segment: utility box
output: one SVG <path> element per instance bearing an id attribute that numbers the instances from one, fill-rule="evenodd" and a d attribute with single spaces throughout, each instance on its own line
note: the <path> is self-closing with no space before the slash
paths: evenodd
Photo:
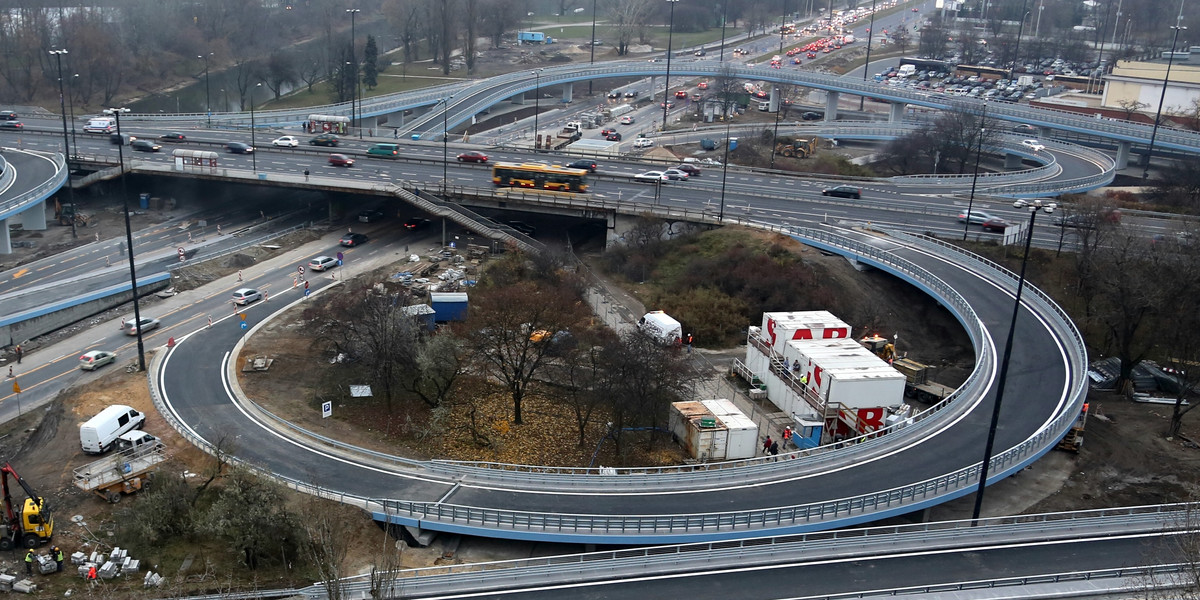
<path id="1" fill-rule="evenodd" d="M 463 321 L 467 319 L 468 297 L 466 293 L 458 292 L 451 293 L 447 292 L 430 292 L 430 304 L 434 312 L 434 321 L 439 322 Z"/>
<path id="2" fill-rule="evenodd" d="M 758 430 L 756 425 L 729 400 L 714 400 L 678 402 L 671 405 L 669 417 L 669 427 L 676 440 L 683 446 L 690 456 L 698 460 L 736 460 L 754 457 L 758 446 Z"/>

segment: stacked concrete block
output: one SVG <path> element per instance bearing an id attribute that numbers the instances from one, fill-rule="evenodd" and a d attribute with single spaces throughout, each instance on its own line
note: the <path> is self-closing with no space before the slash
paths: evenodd
<path id="1" fill-rule="evenodd" d="M 57 571 L 57 564 L 53 558 L 47 555 L 36 555 L 37 568 L 37 572 L 43 575 L 53 573 Z"/>
<path id="2" fill-rule="evenodd" d="M 147 572 L 144 578 L 143 585 L 148 588 L 161 586 L 164 580 L 161 576 L 153 572 Z"/>
<path id="3" fill-rule="evenodd" d="M 122 549 L 119 547 L 114 547 L 112 552 L 110 556 L 110 560 L 116 563 L 121 563 L 128 554 L 128 549 Z"/>
<path id="4" fill-rule="evenodd" d="M 32 594 L 37 592 L 37 586 L 32 580 L 24 579 L 17 582 L 13 585 L 13 592 Z"/>
<path id="5" fill-rule="evenodd" d="M 106 556 L 102 553 L 97 552 L 93 551 L 87 561 L 98 565 L 104 563 Z"/>
<path id="6" fill-rule="evenodd" d="M 7 574 L 0 574 L 0 591 L 10 592 L 12 590 L 17 578 L 15 576 Z"/>
<path id="7" fill-rule="evenodd" d="M 80 551 L 76 551 L 70 555 L 70 563 L 74 565 L 80 565 L 86 563 L 88 558 L 87 555 Z"/>
<path id="8" fill-rule="evenodd" d="M 121 571 L 122 575 L 134 574 L 139 572 L 140 568 L 140 560 L 126 557 L 121 566 Z"/>
<path id="9" fill-rule="evenodd" d="M 77 566 L 77 572 L 80 577 L 86 579 L 90 570 L 96 563 L 86 562 Z"/>
<path id="10" fill-rule="evenodd" d="M 119 566 L 115 563 L 111 561 L 107 561 L 97 571 L 98 576 L 103 579 L 111 579 L 119 575 Z"/>

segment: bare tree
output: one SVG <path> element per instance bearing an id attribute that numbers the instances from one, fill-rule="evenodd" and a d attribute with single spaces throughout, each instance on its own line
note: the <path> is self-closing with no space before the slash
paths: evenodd
<path id="1" fill-rule="evenodd" d="M 319 577 L 319 582 L 329 600 L 341 600 L 347 596 L 343 580 L 348 568 L 347 559 L 349 548 L 347 532 L 350 528 L 350 524 L 338 507 L 331 507 L 320 501 L 313 501 L 305 504 L 301 514 L 301 521 L 304 533 L 302 548 Z"/>
<path id="2" fill-rule="evenodd" d="M 226 539 L 231 550 L 241 554 L 247 567 L 254 570 L 263 562 L 284 564 L 297 558 L 299 541 L 297 535 L 300 529 L 295 515 L 289 511 L 280 485 L 243 469 L 234 469 L 200 523 L 205 532 Z"/>
<path id="3" fill-rule="evenodd" d="M 618 55 L 625 56 L 629 51 L 629 47 L 644 29 L 652 10 L 650 0 L 614 0 L 609 4 L 608 17 L 610 29 L 615 35 L 615 45 Z"/>
<path id="4" fill-rule="evenodd" d="M 408 377 L 404 383 L 405 389 L 419 397 L 431 408 L 437 408 L 447 399 L 466 370 L 464 355 L 463 341 L 448 331 L 443 331 L 421 343 L 416 362 L 416 368 L 408 371 Z"/>
<path id="5" fill-rule="evenodd" d="M 1150 104 L 1131 98 L 1117 100 L 1117 104 L 1121 109 L 1123 111 L 1125 120 L 1132 120 L 1134 114 L 1139 113 L 1142 109 L 1147 108 Z"/>
<path id="6" fill-rule="evenodd" d="M 371 597 L 376 600 L 381 600 L 399 597 L 396 588 L 396 581 L 402 569 L 402 561 L 403 545 L 397 536 L 390 535 L 401 526 L 388 523 L 382 527 L 381 535 L 382 539 L 372 562 L 369 574 L 369 589 Z"/>
<path id="7" fill-rule="evenodd" d="M 264 82 L 273 94 L 277 101 L 280 97 L 282 86 L 295 82 L 295 69 L 291 55 L 278 51 L 272 53 L 267 61 Z"/>
<path id="8" fill-rule="evenodd" d="M 902 24 L 891 31 L 890 37 L 891 41 L 897 52 L 904 53 L 911 44 L 912 38 L 909 29 Z"/>

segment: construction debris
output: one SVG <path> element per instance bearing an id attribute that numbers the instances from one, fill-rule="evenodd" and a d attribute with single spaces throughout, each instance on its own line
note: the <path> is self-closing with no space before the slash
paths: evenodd
<path id="1" fill-rule="evenodd" d="M 246 363 L 242 371 L 244 372 L 263 371 L 267 371 L 275 359 L 262 356 L 247 359 Z"/>
<path id="2" fill-rule="evenodd" d="M 0 574 L 0 591 L 11 592 L 16 581 L 16 576 L 11 575 L 7 574 Z"/>
<path id="3" fill-rule="evenodd" d="M 143 583 L 144 587 L 156 587 L 161 586 L 164 580 L 161 576 L 153 572 L 148 572 L 144 578 Z"/>
<path id="4" fill-rule="evenodd" d="M 17 582 L 13 585 L 12 590 L 14 592 L 32 594 L 37 592 L 37 585 L 33 583 L 33 580 L 25 579 Z"/>

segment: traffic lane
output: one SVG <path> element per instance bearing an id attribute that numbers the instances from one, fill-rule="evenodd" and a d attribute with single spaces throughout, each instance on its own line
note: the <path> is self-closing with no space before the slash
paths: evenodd
<path id="1" fill-rule="evenodd" d="M 1174 538 L 1153 534 L 1102 539 L 1088 538 L 1064 541 L 1002 545 L 981 545 L 973 547 L 905 553 L 897 555 L 867 556 L 777 563 L 768 559 L 743 559 L 739 565 L 724 568 L 709 566 L 675 574 L 621 577 L 616 570 L 611 580 L 600 582 L 593 581 L 539 587 L 531 590 L 509 590 L 492 594 L 498 597 L 534 600 L 538 599 L 557 600 L 567 595 L 583 600 L 605 600 L 613 598 L 667 598 L 677 596 L 682 588 L 698 600 L 723 600 L 730 598 L 761 600 L 880 593 L 887 595 L 883 590 L 910 588 L 999 579 L 1042 576 L 1163 564 L 1162 558 L 1171 547 L 1164 541 Z M 458 595 L 426 596 L 431 600 L 462 597 Z M 520 581 L 521 572 L 513 572 L 512 580 Z"/>
<path id="2" fill-rule="evenodd" d="M 249 415 L 231 401 L 224 368 L 225 356 L 219 349 L 231 348 L 253 326 L 286 303 L 301 297 L 303 288 L 281 290 L 268 300 L 238 308 L 238 314 L 246 314 L 247 329 L 241 329 L 241 318 L 232 314 L 183 338 L 168 355 L 160 379 L 164 397 L 171 410 L 199 436 L 252 464 L 268 466 L 273 472 L 301 483 L 322 484 L 332 481 L 340 481 L 339 492 L 365 496 L 377 493 L 393 495 L 403 492 L 406 496 L 432 501 L 444 494 L 451 484 L 418 479 L 406 473 L 394 473 L 337 457 L 306 444 L 285 439 L 273 430 L 250 420 Z M 312 279 L 311 290 L 316 291 L 332 284 L 329 279 Z M 290 278 L 277 271 L 271 281 L 276 285 L 287 285 Z M 370 489 L 354 483 L 371 481 Z M 326 293 L 340 293 L 337 289 Z"/>

